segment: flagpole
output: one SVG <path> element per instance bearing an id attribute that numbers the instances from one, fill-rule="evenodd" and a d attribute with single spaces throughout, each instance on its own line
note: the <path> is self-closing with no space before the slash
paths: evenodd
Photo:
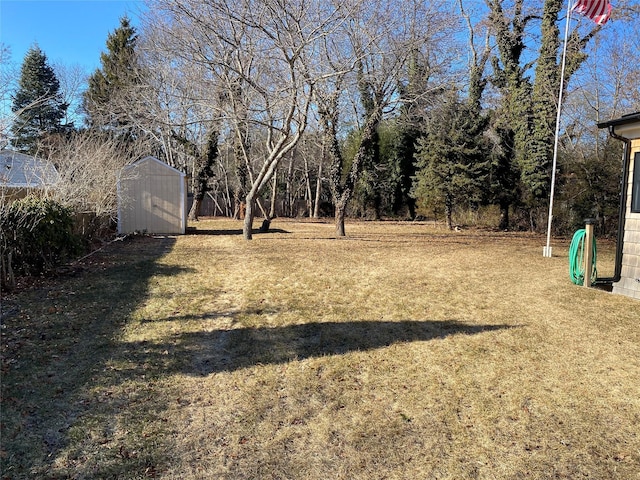
<path id="1" fill-rule="evenodd" d="M 555 187 L 555 183 L 559 136 L 560 123 L 564 84 L 564 77 L 568 36 L 570 24 L 571 10 L 571 0 L 569 0 L 567 11 L 561 67 L 560 85 L 559 89 L 556 121 L 554 147 L 553 155 L 550 197 L 548 217 L 547 234 L 546 246 L 543 250 L 543 257 L 552 257 L 552 247 L 550 246 L 551 234 L 551 228 L 553 216 L 553 207 Z"/>

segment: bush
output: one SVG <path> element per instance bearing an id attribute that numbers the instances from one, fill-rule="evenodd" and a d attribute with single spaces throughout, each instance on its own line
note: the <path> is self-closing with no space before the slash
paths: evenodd
<path id="1" fill-rule="evenodd" d="M 14 275 L 38 275 L 52 270 L 70 256 L 80 252 L 80 243 L 77 236 L 73 234 L 73 217 L 69 209 L 54 201 L 30 196 L 1 207 L 0 224 L 0 246 L 2 247 L 1 262 L 2 283 L 7 286 L 12 286 L 14 282 Z"/>

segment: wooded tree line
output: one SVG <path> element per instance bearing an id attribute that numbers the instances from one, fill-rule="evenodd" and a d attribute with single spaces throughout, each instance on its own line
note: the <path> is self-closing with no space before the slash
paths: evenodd
<path id="1" fill-rule="evenodd" d="M 107 39 L 100 68 L 90 75 L 79 102 L 84 126 L 64 123 L 68 103 L 43 51 L 35 46 L 25 57 L 14 97 L 10 140 L 13 148 L 52 157 L 69 183 L 65 201 L 114 214 L 116 167 L 144 153 L 154 155 L 190 175 L 195 204 L 189 216 L 196 219 L 201 200 L 212 197 L 218 213 L 235 216 L 245 213 L 244 236 L 249 239 L 255 214 L 263 216 L 265 229 L 276 215 L 335 216 L 337 235 L 345 235 L 345 217 L 443 218 L 451 229 L 456 222 L 474 222 L 487 213 L 494 227 L 540 230 L 546 226 L 562 44 L 561 30 L 568 6 L 560 0 L 457 0 L 453 2 L 374 0 L 318 0 L 283 2 L 275 0 L 150 0 L 138 29 L 125 17 Z M 615 5 L 612 18 L 603 28 L 575 14 L 567 46 L 566 92 L 561 132 L 555 220 L 556 231 L 568 232 L 588 216 L 599 219 L 600 234 L 615 231 L 621 155 L 619 144 L 597 130 L 596 122 L 640 110 L 640 41 L 635 30 L 640 12 L 637 2 L 622 0 Z"/>

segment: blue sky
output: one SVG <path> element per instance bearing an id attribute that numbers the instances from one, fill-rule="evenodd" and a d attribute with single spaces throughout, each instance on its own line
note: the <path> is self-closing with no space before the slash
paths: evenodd
<path id="1" fill-rule="evenodd" d="M 137 15 L 144 7 L 142 0 L 0 0 L 0 42 L 11 48 L 11 61 L 20 65 L 26 52 L 35 42 L 46 55 L 50 64 L 61 63 L 68 65 L 81 65 L 89 74 L 99 67 L 100 53 L 106 49 L 107 35 L 119 26 L 119 19 L 126 14 L 131 18 L 133 25 L 137 25 Z"/>

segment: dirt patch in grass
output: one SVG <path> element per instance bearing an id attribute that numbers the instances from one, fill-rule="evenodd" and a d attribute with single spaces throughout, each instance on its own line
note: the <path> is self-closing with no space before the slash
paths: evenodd
<path id="1" fill-rule="evenodd" d="M 394 222 L 348 224 L 348 238 L 334 239 L 332 223 L 277 221 L 278 230 L 246 242 L 236 233 L 240 223 L 219 219 L 199 222 L 192 234 L 176 238 L 138 238 L 110 246 L 73 274 L 9 298 L 16 310 L 2 323 L 2 478 L 213 478 L 217 479 L 434 478 L 635 478 L 640 468 L 640 308 L 635 300 L 573 285 L 568 280 L 567 242 L 554 242 L 554 259 L 542 258 L 543 238 L 534 235 L 474 230 L 450 233 L 427 224 Z M 599 259 L 611 263 L 614 251 L 607 245 L 599 248 Z"/>

